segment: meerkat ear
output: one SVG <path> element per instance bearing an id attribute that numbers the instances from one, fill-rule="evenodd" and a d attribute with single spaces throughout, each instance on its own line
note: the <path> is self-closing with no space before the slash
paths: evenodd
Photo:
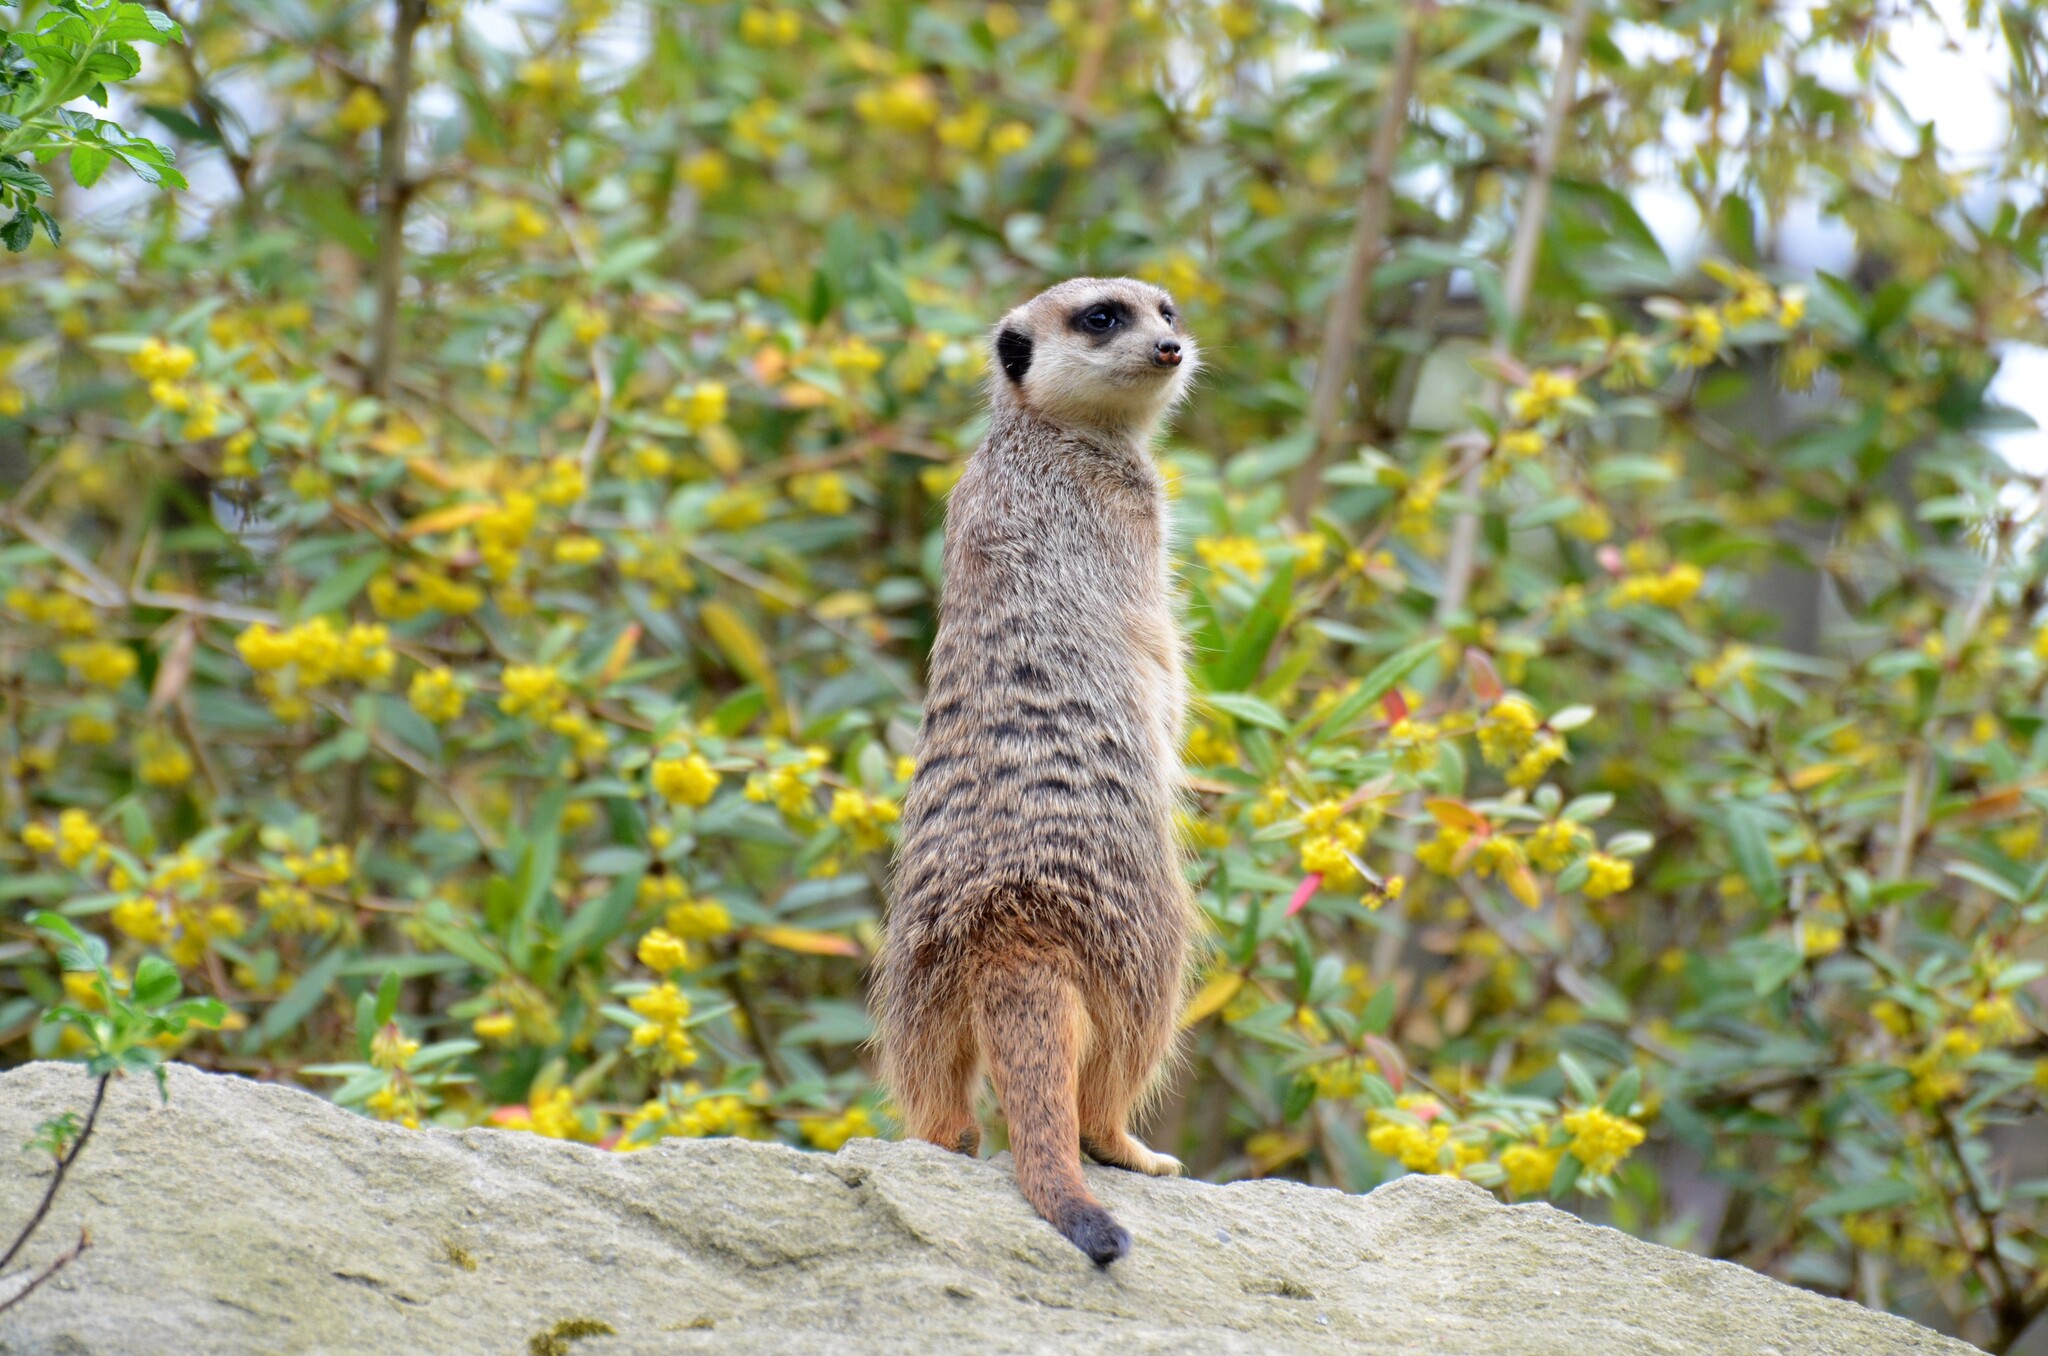
<path id="1" fill-rule="evenodd" d="M 995 347 L 1002 370 L 1012 383 L 1021 383 L 1028 371 L 1033 357 L 1033 342 L 1027 334 L 1013 327 L 1002 329 L 997 338 Z"/>

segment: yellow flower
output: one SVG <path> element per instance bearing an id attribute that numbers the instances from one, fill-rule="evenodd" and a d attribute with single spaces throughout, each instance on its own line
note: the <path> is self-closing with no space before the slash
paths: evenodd
<path id="1" fill-rule="evenodd" d="M 443 665 L 422 670 L 414 675 L 408 690 L 408 702 L 420 715 L 437 724 L 447 723 L 460 717 L 466 704 L 466 693 L 452 670 Z"/>
<path id="2" fill-rule="evenodd" d="M 841 1116 L 826 1121 L 809 1121 L 804 1124 L 803 1132 L 806 1138 L 814 1147 L 827 1152 L 835 1152 L 851 1139 L 874 1137 L 879 1131 L 869 1111 L 864 1107 L 856 1105 L 848 1108 Z"/>
<path id="3" fill-rule="evenodd" d="M 701 194 L 714 194 L 726 187 L 731 178 L 730 163 L 724 155 L 715 150 L 705 150 L 692 155 L 683 164 L 681 171 L 682 177 Z"/>
<path id="4" fill-rule="evenodd" d="M 130 366 L 143 380 L 175 382 L 191 371 L 197 360 L 194 350 L 181 344 L 170 344 L 151 336 L 129 359 Z"/>
<path id="5" fill-rule="evenodd" d="M 740 34 L 743 41 L 753 46 L 787 46 L 795 42 L 801 34 L 801 18 L 793 10 L 773 10 L 750 8 L 742 12 L 740 23 Z"/>
<path id="6" fill-rule="evenodd" d="M 829 516 L 843 514 L 851 509 L 853 500 L 844 477 L 836 472 L 826 472 L 813 475 L 795 476 L 790 483 L 790 491 L 793 497 L 817 514 Z"/>
<path id="7" fill-rule="evenodd" d="M 886 86 L 864 90 L 855 98 L 855 110 L 863 120 L 892 130 L 912 132 L 931 126 L 939 115 L 939 102 L 930 81 L 923 77 L 914 75 L 899 78 Z"/>
<path id="8" fill-rule="evenodd" d="M 1547 1194 L 1562 1154 L 1562 1149 L 1541 1147 L 1534 1144 L 1516 1144 L 1503 1151 L 1499 1157 L 1499 1165 L 1507 1175 L 1509 1188 L 1518 1198 Z"/>
<path id="9" fill-rule="evenodd" d="M 663 413 L 681 419 L 693 429 L 702 429 L 723 423 L 727 416 L 729 401 L 728 389 L 722 382 L 702 381 L 685 390 L 679 390 L 664 401 Z"/>
<path id="10" fill-rule="evenodd" d="M 106 641 L 75 642 L 58 649 L 58 658 L 93 685 L 110 688 L 120 688 L 137 670 L 137 660 L 133 652 L 126 646 Z"/>
<path id="11" fill-rule="evenodd" d="M 999 159 L 1012 156 L 1026 149 L 1034 139 L 1035 133 L 1030 125 L 1022 121 L 1010 120 L 997 125 L 990 133 L 986 144 L 989 154 Z"/>
<path id="12" fill-rule="evenodd" d="M 419 1041 L 406 1037 L 395 1024 L 388 1023 L 372 1037 L 370 1061 L 374 1067 L 385 1069 L 397 1069 L 405 1067 L 421 1048 Z"/>
<path id="13" fill-rule="evenodd" d="M 639 960 L 650 969 L 663 974 L 688 966 L 690 958 L 687 945 L 682 939 L 663 929 L 652 929 L 642 937 L 636 950 Z"/>
<path id="14" fill-rule="evenodd" d="M 1585 832 L 1575 821 L 1559 819 L 1543 826 L 1528 836 L 1525 851 L 1531 863 L 1539 869 L 1554 873 L 1563 869 L 1575 854 L 1578 845 Z"/>
<path id="15" fill-rule="evenodd" d="M 502 695 L 499 702 L 500 709 L 507 715 L 527 715 L 537 722 L 545 722 L 561 711 L 566 701 L 566 687 L 556 667 L 543 665 L 512 665 L 505 668 L 501 675 Z"/>
<path id="16" fill-rule="evenodd" d="M 59 818 L 54 846 L 60 862 L 69 869 L 88 866 L 97 858 L 103 839 L 100 831 L 85 810 L 73 808 L 63 811 Z"/>
<path id="17" fill-rule="evenodd" d="M 1219 569 L 1227 565 L 1234 567 L 1249 575 L 1258 575 L 1264 570 L 1266 563 L 1265 553 L 1254 539 L 1243 536 L 1198 538 L 1194 544 L 1196 553 L 1204 563 L 1213 569 Z"/>
<path id="18" fill-rule="evenodd" d="M 835 792 L 830 812 L 830 821 L 845 830 L 857 849 L 864 851 L 879 851 L 887 846 L 888 839 L 885 825 L 895 822 L 901 813 L 894 801 L 883 797 L 876 797 L 855 789 L 844 789 Z"/>
<path id="19" fill-rule="evenodd" d="M 587 536 L 573 535 L 561 538 L 555 543 L 552 554 L 556 563 L 573 566 L 581 566 L 591 564 L 603 559 L 605 551 L 602 541 Z"/>
<path id="20" fill-rule="evenodd" d="M 710 801 L 721 781 L 721 776 L 702 755 L 693 753 L 686 757 L 655 760 L 650 773 L 655 792 L 673 803 L 701 807 Z"/>
<path id="21" fill-rule="evenodd" d="M 1633 882 L 1633 866 L 1628 861 L 1595 851 L 1587 859 L 1589 874 L 1582 891 L 1588 899 L 1601 899 L 1630 888 Z"/>
<path id="22" fill-rule="evenodd" d="M 1539 369 L 1531 374 L 1527 385 L 1514 393 L 1510 399 L 1510 411 L 1519 424 L 1534 424 L 1558 412 L 1564 402 L 1579 397 L 1578 379 L 1571 374 L 1551 369 Z"/>
<path id="23" fill-rule="evenodd" d="M 146 731 L 137 740 L 137 776 L 145 785 L 174 786 L 181 785 L 191 777 L 194 769 L 192 757 L 175 738 L 157 731 Z"/>
<path id="24" fill-rule="evenodd" d="M 337 127 L 350 134 L 359 134 L 382 126 L 388 117 L 388 110 L 375 91 L 367 85 L 357 85 L 336 114 L 334 120 Z"/>
<path id="25" fill-rule="evenodd" d="M 1645 1141 L 1645 1130 L 1633 1121 L 1615 1115 L 1602 1108 L 1596 1107 L 1564 1114 L 1562 1119 L 1565 1128 L 1573 1137 L 1568 1147 L 1592 1176 L 1599 1176 L 1612 1172 L 1632 1149 Z"/>
<path id="26" fill-rule="evenodd" d="M 735 929 L 727 907 L 715 901 L 683 899 L 667 908 L 664 917 L 664 924 L 669 932 L 679 937 L 694 940 L 709 940 L 727 935 Z"/>
<path id="27" fill-rule="evenodd" d="M 1512 695 L 1502 698 L 1488 711 L 1477 732 L 1483 758 L 1491 765 L 1499 766 L 1518 756 L 1530 747 L 1541 724 L 1541 719 L 1533 704 L 1523 697 Z"/>

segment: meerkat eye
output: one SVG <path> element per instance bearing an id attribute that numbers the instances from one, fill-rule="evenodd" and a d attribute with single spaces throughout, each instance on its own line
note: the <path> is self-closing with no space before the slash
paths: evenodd
<path id="1" fill-rule="evenodd" d="M 1161 310 L 1162 318 L 1170 325 L 1174 323 L 1176 319 L 1176 313 L 1172 306 L 1163 306 Z"/>
<path id="2" fill-rule="evenodd" d="M 1093 333 L 1105 333 L 1116 326 L 1118 318 L 1108 306 L 1097 306 L 1082 316 L 1082 324 Z"/>

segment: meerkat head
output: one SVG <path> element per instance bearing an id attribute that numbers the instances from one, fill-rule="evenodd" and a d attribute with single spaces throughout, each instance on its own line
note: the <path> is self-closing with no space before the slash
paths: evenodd
<path id="1" fill-rule="evenodd" d="M 1165 291 L 1149 283 L 1127 278 L 1080 278 L 1057 284 L 1008 314 L 997 326 L 992 340 L 997 370 L 991 381 L 995 400 L 1012 402 L 1054 421 L 1142 436 L 1181 398 L 1198 366 L 1197 346 L 1181 325 L 1178 307 Z"/>

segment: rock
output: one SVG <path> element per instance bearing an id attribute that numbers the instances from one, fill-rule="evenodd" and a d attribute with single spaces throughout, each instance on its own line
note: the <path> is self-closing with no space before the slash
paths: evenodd
<path id="1" fill-rule="evenodd" d="M 90 1226 L 93 1248 L 0 1320 L 0 1352 L 10 1356 L 96 1356 L 101 1353 L 509 1353 L 513 1354 L 983 1352 L 1251 1353 L 1327 1351 L 1785 1356 L 1975 1351 L 1913 1324 L 1594 1226 L 1545 1205 L 1503 1206 L 1469 1183 L 1407 1176 L 1361 1198 L 1277 1180 L 1213 1186 L 1088 1168 L 1091 1185 L 1137 1239 L 1130 1258 L 1100 1272 L 1023 1204 L 1005 1158 L 976 1162 L 922 1144 L 859 1141 L 830 1156 L 740 1140 L 670 1141 L 631 1155 L 494 1130 L 412 1132 L 350 1114 L 302 1091 L 174 1067 L 167 1108 L 148 1079 L 119 1081 L 45 1228 L 0 1283 L 1 1300 Z M 48 1184 L 49 1159 L 20 1149 L 42 1118 L 86 1105 L 91 1083 L 78 1066 L 40 1063 L 0 1074 L 0 1239 L 9 1238 Z"/>

